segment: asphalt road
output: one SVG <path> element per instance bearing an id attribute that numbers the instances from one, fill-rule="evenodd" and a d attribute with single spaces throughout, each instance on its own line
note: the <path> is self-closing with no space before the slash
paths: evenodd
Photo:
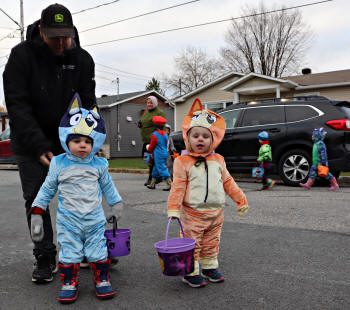
<path id="1" fill-rule="evenodd" d="M 120 294 L 114 300 L 98 301 L 94 295 L 90 270 L 81 270 L 81 288 L 79 299 L 72 305 L 62 306 L 55 299 L 59 286 L 59 276 L 48 285 L 36 285 L 31 282 L 32 262 L 32 247 L 25 218 L 23 202 L 17 171 L 0 171 L 0 192 L 1 206 L 0 231 L 0 309 L 60 309 L 64 307 L 72 309 L 291 309 L 350 309 L 350 187 L 344 187 L 337 193 L 328 192 L 326 188 L 314 188 L 310 191 L 277 185 L 272 191 L 257 191 L 259 184 L 244 182 L 238 183 L 248 196 L 251 211 L 243 218 L 239 218 L 232 207 L 234 203 L 228 201 L 221 245 L 220 268 L 227 280 L 220 284 L 211 284 L 201 289 L 193 289 L 182 283 L 180 278 L 162 276 L 153 243 L 164 239 L 166 220 L 166 205 L 167 193 L 157 189 L 153 191 L 143 187 L 145 175 L 112 173 L 119 190 L 125 201 L 124 215 L 119 226 L 132 229 L 131 255 L 121 258 L 119 263 L 112 271 L 112 282 Z M 173 235 L 177 229 L 175 223 L 172 227 Z"/>

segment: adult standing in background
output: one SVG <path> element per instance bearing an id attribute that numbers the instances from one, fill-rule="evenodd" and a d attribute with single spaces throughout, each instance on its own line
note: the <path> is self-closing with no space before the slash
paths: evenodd
<path id="1" fill-rule="evenodd" d="M 41 19 L 27 27 L 26 40 L 13 48 L 3 74 L 5 100 L 8 111 L 10 122 L 12 148 L 17 156 L 17 160 L 25 204 L 28 225 L 31 226 L 31 205 L 47 174 L 52 156 L 63 152 L 59 141 L 58 130 L 61 117 L 67 109 L 71 99 L 76 91 L 80 95 L 84 108 L 90 108 L 96 103 L 94 73 L 94 62 L 89 53 L 80 47 L 78 33 L 73 24 L 72 15 L 67 8 L 59 4 L 53 4 L 42 10 Z M 34 242 L 33 254 L 36 260 L 32 276 L 32 281 L 38 283 L 51 282 L 56 268 L 56 247 L 53 241 L 53 233 L 49 209 L 43 214 L 44 239 L 40 242 Z"/>
<path id="2" fill-rule="evenodd" d="M 154 96 L 149 96 L 146 100 L 146 108 L 138 124 L 139 129 L 140 127 L 143 145 L 142 150 L 142 158 L 146 151 L 146 147 L 150 142 L 151 136 L 153 132 L 156 128 L 152 121 L 153 116 L 161 116 L 167 118 L 165 114 L 158 106 L 158 99 Z M 152 177 L 153 161 L 151 161 L 149 165 L 149 174 L 148 178 L 144 184 L 146 186 L 150 184 Z"/>

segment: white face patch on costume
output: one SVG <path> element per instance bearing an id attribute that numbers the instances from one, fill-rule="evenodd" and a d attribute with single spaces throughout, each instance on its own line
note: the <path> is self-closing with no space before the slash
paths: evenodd
<path id="1" fill-rule="evenodd" d="M 208 130 L 215 121 L 216 121 L 216 117 L 214 115 L 210 114 L 209 114 L 207 110 L 201 110 L 203 111 L 198 111 L 194 112 L 194 116 L 192 118 L 189 128 L 196 127 L 201 127 L 208 128 Z"/>

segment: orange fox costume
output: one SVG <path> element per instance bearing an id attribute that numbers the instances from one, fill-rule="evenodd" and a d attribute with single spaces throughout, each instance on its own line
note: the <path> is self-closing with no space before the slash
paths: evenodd
<path id="1" fill-rule="evenodd" d="M 195 267 L 194 272 L 189 275 L 193 276 L 199 274 L 199 263 L 203 269 L 214 269 L 218 268 L 218 258 L 220 238 L 224 218 L 223 211 L 225 200 L 225 193 L 229 195 L 231 199 L 236 202 L 238 211 L 248 210 L 248 203 L 246 197 L 227 170 L 224 158 L 220 155 L 213 152 L 220 143 L 223 138 L 226 126 L 225 121 L 221 116 L 210 110 L 204 110 L 200 101 L 197 97 L 193 103 L 191 109 L 185 117 L 182 126 L 184 140 L 188 154 L 177 157 L 174 162 L 174 167 L 173 182 L 168 199 L 168 217 L 177 217 L 181 219 L 186 237 L 196 239 L 195 256 Z M 190 129 L 199 126 L 209 129 L 212 135 L 212 142 L 208 152 L 202 154 L 194 153 L 191 148 L 188 139 L 188 134 Z"/>

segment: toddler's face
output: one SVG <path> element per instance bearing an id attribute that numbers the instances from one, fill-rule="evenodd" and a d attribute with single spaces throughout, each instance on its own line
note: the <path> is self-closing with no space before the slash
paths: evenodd
<path id="1" fill-rule="evenodd" d="M 91 138 L 82 136 L 80 137 L 76 137 L 69 141 L 68 146 L 68 147 L 72 154 L 76 156 L 81 158 L 85 158 L 89 155 L 92 150 L 92 142 Z"/>
<path id="2" fill-rule="evenodd" d="M 192 151 L 199 154 L 206 153 L 208 152 L 212 142 L 212 136 L 210 130 L 206 128 L 202 127 L 192 127 L 194 128 L 190 129 L 188 137 L 190 146 Z"/>

